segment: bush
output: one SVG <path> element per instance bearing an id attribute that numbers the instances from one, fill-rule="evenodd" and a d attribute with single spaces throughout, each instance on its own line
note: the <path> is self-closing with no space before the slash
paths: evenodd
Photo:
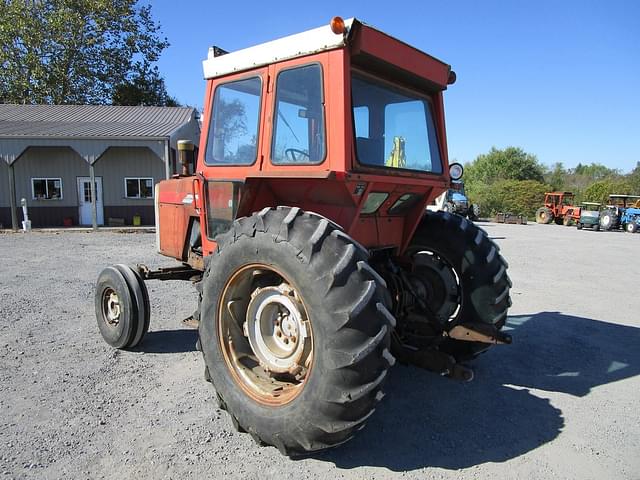
<path id="1" fill-rule="evenodd" d="M 469 196 L 472 202 L 480 204 L 481 214 L 486 217 L 493 216 L 498 212 L 509 213 L 520 215 L 525 215 L 530 218 L 535 217 L 535 211 L 543 204 L 545 192 L 550 191 L 549 187 L 543 183 L 533 180 L 502 180 L 490 185 L 481 185 L 475 184 L 472 189 L 468 189 Z"/>

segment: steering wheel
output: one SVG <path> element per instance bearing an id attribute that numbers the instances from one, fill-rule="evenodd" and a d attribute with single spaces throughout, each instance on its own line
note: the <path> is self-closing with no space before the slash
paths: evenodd
<path id="1" fill-rule="evenodd" d="M 289 161 L 297 163 L 308 163 L 310 157 L 309 153 L 299 149 L 293 148 L 289 148 L 285 150 L 285 156 Z"/>

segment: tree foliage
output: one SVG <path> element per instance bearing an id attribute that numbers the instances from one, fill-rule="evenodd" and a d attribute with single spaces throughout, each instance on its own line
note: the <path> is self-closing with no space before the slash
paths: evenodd
<path id="1" fill-rule="evenodd" d="M 516 147 L 509 147 L 503 150 L 492 148 L 490 152 L 480 155 L 471 163 L 465 166 L 465 180 L 466 190 L 472 202 L 479 203 L 485 215 L 491 216 L 499 212 L 522 214 L 532 217 L 537 209 L 542 205 L 545 191 L 571 191 L 576 194 L 575 202 L 594 201 L 607 204 L 609 194 L 625 194 L 640 195 L 640 161 L 632 172 L 626 175 L 617 170 L 598 163 L 586 164 L 579 164 L 574 168 L 565 168 L 562 162 L 558 162 L 550 167 L 543 167 L 534 155 L 529 154 Z"/>
<path id="2" fill-rule="evenodd" d="M 531 216 L 537 207 L 541 204 L 545 192 L 550 188 L 544 183 L 544 169 L 535 156 L 527 153 L 516 147 L 509 147 L 503 150 L 499 150 L 494 147 L 486 154 L 479 155 L 472 163 L 465 166 L 465 186 L 471 200 L 475 203 L 480 204 L 482 213 L 490 217 L 499 212 L 506 212 Z"/>
<path id="3" fill-rule="evenodd" d="M 609 194 L 619 194 L 623 195 L 639 193 L 628 179 L 622 178 L 618 178 L 614 179 L 609 179 L 595 182 L 586 188 L 582 196 L 584 201 L 590 201 L 607 204 Z"/>
<path id="4" fill-rule="evenodd" d="M 7 103 L 82 104 L 104 104 L 113 101 L 122 102 L 165 104 L 168 99 L 157 70 L 153 66 L 168 43 L 160 34 L 159 26 L 152 18 L 150 5 L 138 6 L 138 0 L 0 0 L 0 101 Z M 136 89 L 145 92 L 142 102 L 131 92 Z M 150 98 L 148 93 L 157 93 L 156 98 Z"/>
<path id="5" fill-rule="evenodd" d="M 114 105 L 144 105 L 167 106 L 179 106 L 179 102 L 167 93 L 164 80 L 160 75 L 156 66 L 147 70 L 144 69 L 133 75 L 129 81 L 115 86 L 113 90 L 111 103 Z"/>
<path id="6" fill-rule="evenodd" d="M 472 198 L 473 202 L 477 203 L 481 206 L 481 210 L 485 216 L 494 216 L 497 212 L 510 213 L 520 215 L 525 215 L 532 219 L 537 208 L 543 204 L 544 196 L 545 192 L 548 191 L 548 186 L 535 180 L 501 180 L 490 185 L 483 185 L 479 186 L 474 190 Z"/>
<path id="7" fill-rule="evenodd" d="M 472 163 L 465 166 L 465 180 L 467 184 L 472 183 L 492 184 L 501 180 L 534 180 L 540 182 L 544 181 L 544 169 L 535 156 L 524 152 L 521 148 L 515 147 L 508 147 L 500 151 L 494 147 L 488 153 L 479 155 Z"/>

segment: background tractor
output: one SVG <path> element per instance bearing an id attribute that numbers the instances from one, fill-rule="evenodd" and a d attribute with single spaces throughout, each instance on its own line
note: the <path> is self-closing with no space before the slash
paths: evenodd
<path id="1" fill-rule="evenodd" d="M 336 16 L 330 25 L 229 54 L 213 47 L 203 65 L 207 82 L 203 128 L 194 175 L 188 167 L 193 145 L 180 143 L 182 172 L 156 186 L 156 228 L 159 253 L 177 260 L 180 265 L 157 270 L 119 265 L 106 268 L 99 276 L 95 300 L 98 325 L 105 340 L 118 349 L 138 346 L 148 328 L 150 311 L 146 280 L 188 280 L 194 283 L 200 298 L 192 320 L 199 325 L 197 348 L 204 354 L 205 378 L 213 384 L 217 401 L 239 431 L 248 432 L 257 442 L 275 446 L 286 455 L 298 455 L 342 444 L 362 428 L 383 397 L 383 382 L 397 359 L 461 380 L 471 380 L 473 372 L 465 363 L 494 344 L 511 342 L 502 331 L 511 301 L 507 265 L 486 233 L 464 218 L 444 212 L 426 212 L 426 207 L 462 174 L 460 165 L 448 165 L 442 93 L 456 80 L 450 66 L 355 19 L 344 21 Z"/>
<path id="2" fill-rule="evenodd" d="M 621 228 L 627 232 L 633 233 L 640 229 L 640 196 L 629 195 L 609 194 L 609 203 L 606 208 L 601 214 L 600 219 L 600 225 L 605 230 L 612 230 Z"/>
<path id="3" fill-rule="evenodd" d="M 428 205 L 427 209 L 431 211 L 441 211 L 453 213 L 466 217 L 470 220 L 474 221 L 479 218 L 480 208 L 478 204 L 471 203 L 466 195 L 464 184 L 465 183 L 461 180 L 451 182 L 451 187 L 444 192 L 434 200 L 433 205 Z"/>
<path id="4" fill-rule="evenodd" d="M 580 219 L 580 207 L 573 206 L 574 194 L 570 192 L 549 192 L 545 194 L 544 206 L 539 208 L 536 212 L 536 222 L 542 224 L 548 224 L 554 222 L 559 225 L 563 224 L 567 226 Z"/>

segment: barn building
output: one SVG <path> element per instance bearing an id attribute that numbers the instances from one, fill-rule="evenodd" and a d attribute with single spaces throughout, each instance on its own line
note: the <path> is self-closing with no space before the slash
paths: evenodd
<path id="1" fill-rule="evenodd" d="M 176 172 L 176 142 L 184 138 L 198 144 L 200 130 L 196 109 L 180 107 L 57 105 L 16 105 L 0 104 L 0 225 L 16 229 L 22 219 L 21 201 L 25 198 L 32 227 L 45 227 L 79 225 L 131 224 L 154 225 L 154 192 L 156 183 Z M 95 193 L 92 192 L 92 177 Z"/>

